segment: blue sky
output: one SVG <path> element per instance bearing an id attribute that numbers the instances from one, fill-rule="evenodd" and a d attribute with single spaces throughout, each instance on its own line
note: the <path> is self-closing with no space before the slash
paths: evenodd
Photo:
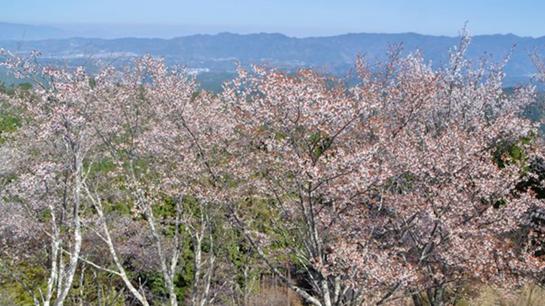
<path id="1" fill-rule="evenodd" d="M 472 0 L 434 0 L 301 0 L 150 0 L 0 0 L 0 21 L 36 24 L 79 24 L 83 26 L 90 24 L 124 25 L 126 29 L 133 25 L 147 26 L 152 25 L 150 32 L 185 28 L 189 32 L 219 32 L 223 31 L 244 32 L 280 32 L 294 36 L 327 35 L 349 32 L 414 32 L 439 35 L 455 35 L 467 20 L 472 34 L 512 33 L 525 36 L 545 36 L 545 0 Z"/>

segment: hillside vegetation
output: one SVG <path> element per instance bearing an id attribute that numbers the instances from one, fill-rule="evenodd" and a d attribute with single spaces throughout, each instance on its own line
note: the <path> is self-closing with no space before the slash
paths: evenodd
<path id="1" fill-rule="evenodd" d="M 518 305 L 519 301 L 536 306 L 543 292 L 540 288 L 544 278 L 545 160 L 538 116 L 527 120 L 529 110 L 538 111 L 535 87 L 527 86 L 504 90 L 505 62 L 476 64 L 465 57 L 471 39 L 465 34 L 449 54 L 445 66 L 433 67 L 417 52 L 408 54 L 393 48 L 379 68 L 358 57 L 354 66 L 359 82 L 347 88 L 341 80 L 305 68 L 293 73 L 263 67 L 239 68 L 235 79 L 225 83 L 219 93 L 203 91 L 187 70 L 171 68 L 164 60 L 141 56 L 123 68 L 105 67 L 97 72 L 40 64 L 37 52 L 23 58 L 2 49 L 3 65 L 12 75 L 30 83 L 0 90 L 0 303 L 11 305 L 303 305 L 328 306 L 379 305 Z"/>

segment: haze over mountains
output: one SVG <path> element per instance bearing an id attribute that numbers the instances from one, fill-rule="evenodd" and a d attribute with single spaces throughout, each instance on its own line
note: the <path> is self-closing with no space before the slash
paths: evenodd
<path id="1" fill-rule="evenodd" d="M 448 59 L 448 50 L 459 42 L 459 38 L 455 37 L 423 35 L 412 33 L 391 34 L 357 33 L 333 36 L 297 38 L 272 33 L 242 34 L 225 33 L 189 35 L 169 39 L 151 38 L 126 38 L 110 39 L 85 37 L 71 38 L 69 32 L 46 26 L 35 26 L 0 23 L 0 47 L 20 53 L 25 53 L 35 50 L 41 51 L 44 59 L 71 65 L 89 64 L 98 61 L 104 63 L 124 63 L 133 58 L 147 54 L 164 57 L 169 64 L 180 64 L 186 66 L 196 73 L 207 74 L 229 74 L 233 72 L 237 63 L 245 64 L 262 64 L 292 70 L 301 67 L 312 67 L 328 73 L 345 74 L 353 67 L 354 59 L 358 54 L 362 54 L 371 62 L 383 60 L 390 45 L 402 43 L 406 53 L 420 50 L 426 59 L 437 65 L 444 64 Z M 545 55 L 545 37 L 533 38 L 508 35 L 482 35 L 474 36 L 468 54 L 469 59 L 476 62 L 483 58 L 499 62 L 511 53 L 511 58 L 505 69 L 507 75 L 506 84 L 511 85 L 527 82 L 536 71 L 529 56 L 533 51 Z"/>

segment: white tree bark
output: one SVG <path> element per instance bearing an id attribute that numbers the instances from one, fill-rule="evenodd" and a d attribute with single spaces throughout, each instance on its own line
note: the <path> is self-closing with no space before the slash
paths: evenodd
<path id="1" fill-rule="evenodd" d="M 62 275 L 63 282 L 62 282 L 58 297 L 55 302 L 55 306 L 62 306 L 72 286 L 74 276 L 76 271 L 82 244 L 81 221 L 79 216 L 81 203 L 81 197 L 83 178 L 83 162 L 81 153 L 76 151 L 74 158 L 74 175 L 75 183 L 73 194 L 73 209 L 72 213 L 73 233 L 74 244 L 73 245 L 73 249 L 70 255 L 68 267 L 66 269 L 60 270 Z"/>
<path id="2" fill-rule="evenodd" d="M 115 249 L 113 241 L 107 224 L 104 216 L 102 204 L 100 197 L 92 193 L 86 185 L 85 188 L 86 193 L 93 204 L 97 212 L 99 219 L 99 221 L 102 225 L 102 230 L 104 235 L 103 239 L 107 246 L 111 256 L 117 269 L 117 275 L 120 276 L 129 292 L 144 306 L 149 306 L 149 303 L 144 295 L 137 290 L 131 282 L 119 258 Z"/>

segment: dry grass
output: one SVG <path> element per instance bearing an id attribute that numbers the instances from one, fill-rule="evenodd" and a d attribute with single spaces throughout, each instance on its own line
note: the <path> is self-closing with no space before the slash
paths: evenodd
<path id="1" fill-rule="evenodd" d="M 259 291 L 257 292 L 248 299 L 248 306 L 304 306 L 297 294 L 291 290 L 285 287 L 278 286 L 272 285 L 262 285 Z"/>
<path id="2" fill-rule="evenodd" d="M 474 292 L 471 297 L 461 299 L 456 302 L 454 306 L 545 306 L 545 289 L 536 285 L 527 285 L 519 290 L 513 292 L 509 292 L 488 286 L 483 286 L 478 291 L 469 290 Z M 304 305 L 296 293 L 280 285 L 271 284 L 266 286 L 262 284 L 258 292 L 249 297 L 246 306 L 302 306 Z M 386 304 L 390 306 L 413 306 L 413 302 L 408 298 L 404 299 L 398 300 Z"/>
<path id="3" fill-rule="evenodd" d="M 486 286 L 481 289 L 476 297 L 458 302 L 456 306 L 471 306 L 475 305 L 482 306 L 541 306 L 545 305 L 545 289 L 536 285 L 527 285 L 520 290 L 513 292 L 506 292 L 506 291 Z"/>

